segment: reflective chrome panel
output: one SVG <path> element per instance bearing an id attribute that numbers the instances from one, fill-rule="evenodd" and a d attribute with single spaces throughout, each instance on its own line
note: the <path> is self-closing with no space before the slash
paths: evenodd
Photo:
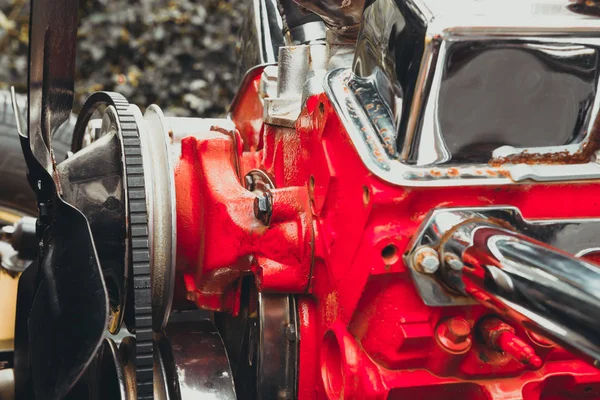
<path id="1" fill-rule="evenodd" d="M 600 19 L 593 18 L 561 1 L 511 0 L 500 2 L 489 0 L 462 0 L 450 2 L 439 0 L 376 0 L 366 6 L 353 65 L 353 75 L 338 71 L 331 74 L 325 87 L 348 130 L 369 130 L 380 139 L 369 142 L 370 154 L 361 154 L 366 165 L 379 176 L 392 182 L 408 185 L 430 185 L 440 178 L 454 181 L 470 178 L 460 184 L 486 184 L 531 179 L 544 181 L 600 178 L 594 152 L 599 148 L 600 123 L 597 119 L 600 102 L 596 97 L 600 60 Z M 393 127 L 394 134 L 373 126 L 369 108 L 356 99 L 361 91 L 368 91 L 386 106 L 387 123 Z M 399 153 L 397 160 L 387 150 L 382 158 L 377 150 L 387 149 L 392 135 Z M 390 172 L 376 171 L 383 164 L 387 164 Z M 345 110 L 347 103 L 353 103 L 358 109 Z"/>
<path id="2" fill-rule="evenodd" d="M 313 44 L 281 47 L 279 53 L 277 88 L 277 93 L 276 97 L 264 98 L 264 122 L 268 124 L 294 128 L 296 120 L 300 114 L 302 105 L 303 94 L 306 90 L 319 90 L 314 88 L 306 87 L 310 78 L 321 71 L 325 71 L 327 61 L 325 44 L 321 42 L 314 42 Z"/>
<path id="3" fill-rule="evenodd" d="M 539 147 L 573 145 L 570 151 L 575 152 L 591 127 L 590 120 L 596 93 L 597 81 L 598 50 L 591 47 L 564 43 L 523 43 L 513 40 L 497 40 L 491 39 L 483 41 L 459 43 L 447 46 L 445 64 L 439 89 L 439 97 L 436 104 L 438 125 L 433 127 L 440 132 L 447 151 L 453 162 L 488 162 L 499 146 L 526 147 Z"/>
<path id="4" fill-rule="evenodd" d="M 416 275 L 424 276 L 415 269 L 410 256 L 425 243 L 437 248 L 442 265 L 434 280 L 450 298 L 467 298 L 472 299 L 524 327 L 541 333 L 594 361 L 600 360 L 600 267 L 570 255 L 595 246 L 600 229 L 600 220 L 544 221 L 525 221 L 517 208 L 496 208 L 454 209 L 450 208 L 433 211 L 410 247 L 411 251 L 405 258 L 420 289 Z"/>
<path id="5" fill-rule="evenodd" d="M 303 7 L 313 12 L 321 17 L 329 29 L 342 36 L 355 39 L 358 32 L 364 6 L 366 0 L 294 0 Z"/>
<path id="6" fill-rule="evenodd" d="M 318 40 L 325 40 L 325 25 L 319 16 L 298 5 L 294 0 L 277 0 L 280 12 L 284 20 L 284 29 L 287 45 L 300 44 L 306 44 Z"/>
<path id="7" fill-rule="evenodd" d="M 379 84 L 375 85 L 393 114 L 395 123 L 402 132 L 406 130 L 406 121 L 401 125 L 400 117 L 403 113 L 408 114 L 413 96 L 416 79 L 422 60 L 426 32 L 425 21 L 412 13 L 402 1 L 398 6 L 394 0 L 376 0 L 366 8 L 360 34 L 356 46 L 356 51 L 353 66 L 354 73 L 358 76 L 364 78 L 370 78 Z"/>
<path id="8" fill-rule="evenodd" d="M 463 222 L 476 217 L 480 220 L 502 221 L 518 232 L 571 254 L 580 255 L 595 251 L 598 247 L 598 237 L 600 237 L 600 219 L 544 220 L 525 220 L 516 207 L 489 207 L 455 208 L 433 210 L 426 218 L 408 246 L 405 261 L 410 270 L 416 285 L 425 303 L 432 306 L 444 306 L 474 303 L 470 298 L 459 296 L 444 289 L 433 276 L 419 273 L 417 269 L 412 268 L 412 254 L 422 246 L 438 247 L 443 240 L 444 234 Z M 459 256 L 463 251 L 454 245 L 449 248 L 447 243 L 440 250 L 440 258 L 444 260 L 445 252 L 454 252 Z M 467 234 L 462 234 L 463 230 L 457 229 L 455 233 L 456 238 L 462 237 L 465 246 L 469 244 L 470 240 Z"/>
<path id="9" fill-rule="evenodd" d="M 338 69 L 326 74 L 324 88 L 365 166 L 375 175 L 392 184 L 411 187 L 440 186 L 507 185 L 529 179 L 539 181 L 556 181 L 594 179 L 600 178 L 600 165 L 594 161 L 581 164 L 499 164 L 465 163 L 417 166 L 409 164 L 401 160 L 397 149 L 394 145 L 397 126 L 386 99 L 377 88 L 385 82 L 380 74 L 367 78 L 356 77 L 349 69 Z M 428 149 L 441 150 L 438 143 L 434 141 L 423 141 L 424 145 L 428 144 Z"/>

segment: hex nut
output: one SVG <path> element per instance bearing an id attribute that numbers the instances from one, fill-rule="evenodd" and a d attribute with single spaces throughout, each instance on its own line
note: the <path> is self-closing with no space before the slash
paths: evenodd
<path id="1" fill-rule="evenodd" d="M 438 269 L 440 265 L 439 255 L 438 255 L 437 251 L 430 247 L 425 246 L 418 249 L 415 253 L 413 259 L 415 268 L 420 272 L 426 274 L 431 274 L 435 273 Z"/>
<path id="2" fill-rule="evenodd" d="M 444 255 L 444 260 L 445 264 L 453 270 L 458 272 L 462 270 L 464 268 L 464 264 L 460 258 L 456 255 L 452 253 L 448 253 Z"/>
<path id="3" fill-rule="evenodd" d="M 254 213 L 255 217 L 265 225 L 269 225 L 272 213 L 272 199 L 270 193 L 265 192 L 257 196 L 254 201 Z"/>

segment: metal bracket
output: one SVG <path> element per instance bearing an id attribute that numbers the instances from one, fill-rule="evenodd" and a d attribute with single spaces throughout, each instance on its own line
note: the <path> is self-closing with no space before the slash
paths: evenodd
<path id="1" fill-rule="evenodd" d="M 442 242 L 444 235 L 454 229 L 466 220 L 480 219 L 491 220 L 502 225 L 508 226 L 515 231 L 523 234 L 569 253 L 579 256 L 597 251 L 598 246 L 597 242 L 600 235 L 600 219 L 538 220 L 528 220 L 524 218 L 518 208 L 509 206 L 494 207 L 456 208 L 437 209 L 430 212 L 408 246 L 404 258 L 405 264 L 409 269 L 418 290 L 425 304 L 429 306 L 459 306 L 477 304 L 474 300 L 449 290 L 442 284 L 440 279 L 441 269 L 436 269 L 429 273 L 418 265 L 419 261 L 418 255 L 423 253 L 423 248 L 431 248 L 439 253 L 439 259 L 451 268 L 452 257 L 444 253 L 444 246 L 439 246 Z"/>

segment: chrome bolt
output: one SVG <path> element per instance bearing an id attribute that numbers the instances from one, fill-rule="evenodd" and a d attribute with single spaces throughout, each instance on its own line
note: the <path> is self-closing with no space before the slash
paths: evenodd
<path id="1" fill-rule="evenodd" d="M 415 253 L 413 258 L 416 269 L 420 272 L 426 274 L 432 274 L 436 272 L 440 265 L 439 257 L 437 251 L 432 248 L 428 247 L 420 247 Z"/>
<path id="2" fill-rule="evenodd" d="M 457 271 L 461 271 L 464 267 L 464 265 L 461 259 L 456 255 L 452 253 L 447 253 L 444 257 L 445 264 L 449 266 L 452 270 Z"/>

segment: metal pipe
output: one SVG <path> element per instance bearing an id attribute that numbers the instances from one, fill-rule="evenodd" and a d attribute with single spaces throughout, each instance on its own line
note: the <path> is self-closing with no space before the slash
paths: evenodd
<path id="1" fill-rule="evenodd" d="M 440 243 L 440 255 L 445 264 L 441 271 L 442 278 L 449 287 L 476 300 L 496 313 L 527 328 L 544 335 L 598 365 L 600 358 L 600 267 L 575 257 L 506 227 L 504 223 L 474 215 L 464 219 L 468 215 L 462 214 L 456 220 L 462 221 L 447 230 Z M 464 264 L 456 263 L 456 255 Z"/>

